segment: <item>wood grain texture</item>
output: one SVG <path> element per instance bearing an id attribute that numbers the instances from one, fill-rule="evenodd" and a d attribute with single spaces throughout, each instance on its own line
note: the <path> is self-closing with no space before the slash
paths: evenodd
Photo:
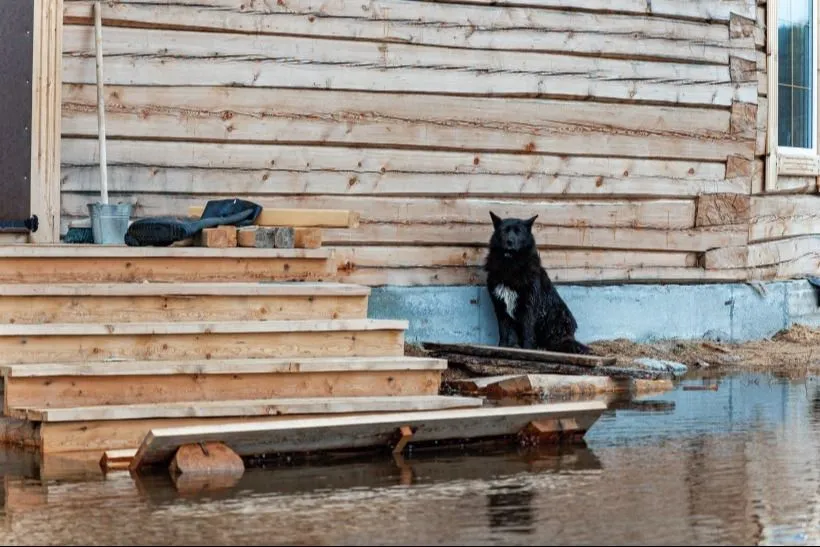
<path id="1" fill-rule="evenodd" d="M 705 267 L 712 269 L 739 268 L 755 268 L 783 264 L 810 264 L 813 259 L 819 269 L 820 267 L 820 236 L 804 236 L 785 239 L 754 243 L 744 247 L 732 247 L 712 250 L 705 253 Z M 807 269 L 804 273 L 815 276 L 820 270 L 816 269 Z"/>
<path id="2" fill-rule="evenodd" d="M 171 3 L 116 2 L 105 6 L 103 16 L 105 24 L 146 28 L 164 28 L 286 35 L 297 35 L 478 49 L 562 52 L 617 56 L 641 56 L 674 60 L 703 61 L 725 65 L 731 51 L 754 50 L 755 20 L 738 16 L 732 17 L 729 34 L 725 24 L 652 17 L 648 15 L 576 12 L 565 9 L 560 10 L 487 5 L 453 4 L 396 0 L 381 0 L 358 5 L 340 0 L 322 2 L 319 8 L 312 0 L 294 0 L 284 3 L 221 0 L 215 1 L 185 0 Z M 67 1 L 65 15 L 69 22 L 89 24 L 89 2 Z"/>
<path id="3" fill-rule="evenodd" d="M 485 196 L 511 196 L 571 195 L 692 197 L 706 193 L 749 193 L 748 181 L 726 176 L 725 163 L 696 161 L 545 155 L 524 155 L 484 152 L 452 152 L 448 151 L 277 145 L 255 145 L 176 142 L 172 145 L 148 141 L 123 140 L 108 142 L 108 159 L 112 190 L 139 193 L 221 193 L 227 185 L 236 193 L 259 195 L 323 194 L 328 195 Z M 63 138 L 63 193 L 94 192 L 97 170 L 94 139 Z M 750 161 L 739 156 L 734 161 Z"/>
<path id="4" fill-rule="evenodd" d="M 463 50 L 436 47 L 350 41 L 341 49 L 337 41 L 299 37 L 221 35 L 217 52 L 210 45 L 214 35 L 207 33 L 110 27 L 106 32 L 107 64 L 107 83 L 115 85 L 185 85 L 265 87 L 312 88 L 439 93 L 462 93 L 468 88 L 472 94 L 555 94 L 566 96 L 728 106 L 734 101 L 757 103 L 757 82 L 733 82 L 727 65 L 686 64 L 576 56 L 546 53 Z M 90 84 L 94 82 L 93 44 L 90 27 L 69 25 L 65 27 L 63 45 L 63 82 Z"/>
<path id="5" fill-rule="evenodd" d="M 68 408 L 45 408 L 17 407 L 10 409 L 11 416 L 40 422 L 58 422 L 171 418 L 185 418 L 194 417 L 205 418 L 323 414 L 428 411 L 455 408 L 473 408 L 482 406 L 483 401 L 477 398 L 433 395 L 398 395 L 394 396 L 320 397 L 294 397 L 251 400 L 230 400 L 170 403 L 128 404 L 121 405 L 87 406 Z"/>
<path id="6" fill-rule="evenodd" d="M 43 335 L 0 336 L 0 364 L 12 364 L 58 362 L 68 363 L 109 361 L 119 359 L 134 360 L 235 359 L 285 357 L 357 356 L 397 356 L 404 353 L 404 339 L 402 330 L 374 331 L 284 332 L 273 333 L 267 332 L 204 334 L 139 334 L 115 336 L 105 335 L 81 335 L 65 336 Z"/>
<path id="7" fill-rule="evenodd" d="M 583 402 L 498 408 L 462 409 L 413 413 L 397 413 L 374 417 L 345 417 L 317 419 L 307 419 L 265 424 L 237 424 L 230 426 L 197 427 L 155 430 L 145 438 L 132 462 L 132 469 L 160 462 L 171 456 L 177 445 L 194 435 L 203 440 L 222 439 L 242 456 L 276 452 L 281 453 L 341 449 L 363 448 L 388 444 L 396 430 L 403 426 L 411 426 L 415 430 L 413 442 L 423 442 L 458 438 L 469 439 L 514 435 L 535 419 L 574 417 L 588 430 L 607 406 L 601 402 Z"/>
<path id="8" fill-rule="evenodd" d="M 768 239 L 774 239 L 799 235 L 820 234 L 820 196 L 814 195 L 798 196 L 753 196 L 751 202 L 751 213 L 750 240 L 754 241 Z"/>
<path id="9" fill-rule="evenodd" d="M 352 211 L 360 216 L 362 226 L 341 229 L 354 235 L 364 224 L 385 223 L 431 225 L 446 225 L 474 223 L 490 224 L 490 210 L 503 217 L 527 218 L 536 213 L 541 215 L 537 222 L 553 226 L 584 227 L 650 228 L 664 230 L 680 230 L 694 228 L 696 201 L 683 199 L 629 200 L 563 200 L 481 199 L 473 198 L 455 199 L 331 196 L 296 195 L 285 198 L 245 197 L 264 207 L 275 208 Z M 178 195 L 158 196 L 151 194 L 133 196 L 111 193 L 111 199 L 127 199 L 134 202 L 134 218 L 163 214 L 173 211 L 186 211 L 216 196 L 200 196 Z M 76 194 L 63 195 L 63 208 L 69 215 L 79 216 L 86 207 L 87 200 Z M 235 249 L 250 251 L 267 251 L 262 249 Z M 325 232 L 328 236 L 338 230 L 330 229 Z M 318 250 L 293 250 L 313 253 Z"/>
<path id="10" fill-rule="evenodd" d="M 267 89 L 204 86 L 198 87 L 134 87 L 112 86 L 107 88 L 106 113 L 107 132 L 114 138 L 129 137 L 238 142 L 367 145 L 386 145 L 560 154 L 572 154 L 594 150 L 596 155 L 724 161 L 728 155 L 754 156 L 756 104 L 734 103 L 731 112 L 713 109 L 624 104 L 613 110 L 612 104 L 596 102 L 474 97 L 430 97 L 426 95 L 320 90 L 282 89 L 273 94 Z M 63 107 L 65 134 L 92 137 L 96 135 L 96 102 L 94 86 L 65 85 Z"/>

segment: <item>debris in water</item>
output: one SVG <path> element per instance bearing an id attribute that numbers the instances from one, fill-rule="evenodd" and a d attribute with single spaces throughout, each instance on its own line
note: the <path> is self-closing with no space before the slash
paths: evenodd
<path id="1" fill-rule="evenodd" d="M 713 384 L 711 385 L 691 385 L 683 386 L 684 391 L 718 391 L 718 384 Z"/>

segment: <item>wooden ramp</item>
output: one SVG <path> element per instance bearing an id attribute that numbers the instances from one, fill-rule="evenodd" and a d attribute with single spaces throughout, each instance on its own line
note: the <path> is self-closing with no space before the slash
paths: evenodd
<path id="1" fill-rule="evenodd" d="M 515 436 L 533 429 L 535 434 L 562 434 L 583 435 L 595 422 L 606 408 L 603 402 L 581 402 L 523 406 L 396 413 L 379 416 L 361 416 L 290 420 L 276 423 L 236 423 L 213 426 L 199 426 L 151 430 L 140 445 L 130 466 L 132 470 L 169 463 L 179 447 L 190 444 L 213 442 L 222 442 L 242 457 L 306 452 L 393 447 L 398 442 L 397 435 L 401 430 L 411 431 L 410 443 L 424 443 L 453 440 L 474 440 Z"/>

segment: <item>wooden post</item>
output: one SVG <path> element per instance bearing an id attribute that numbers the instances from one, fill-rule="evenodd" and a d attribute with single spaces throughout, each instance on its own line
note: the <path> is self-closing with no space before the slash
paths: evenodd
<path id="1" fill-rule="evenodd" d="M 101 4 L 99 1 L 94 4 L 95 28 L 96 62 L 97 96 L 97 106 L 99 141 L 99 152 L 101 195 L 101 202 L 108 205 L 107 167 L 105 117 L 104 85 L 103 80 L 103 64 L 101 18 Z"/>
<path id="2" fill-rule="evenodd" d="M 392 454 L 401 454 L 404 450 L 406 446 L 413 436 L 413 431 L 410 426 L 403 426 L 399 428 L 396 434 L 397 440 L 392 450 Z"/>

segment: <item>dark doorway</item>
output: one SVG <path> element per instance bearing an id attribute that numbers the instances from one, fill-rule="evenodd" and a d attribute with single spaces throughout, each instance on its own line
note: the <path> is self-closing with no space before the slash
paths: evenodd
<path id="1" fill-rule="evenodd" d="M 30 0 L 0 0 L 0 143 L 0 232 L 16 231 L 25 232 L 31 230 L 31 149 L 33 50 L 34 20 L 33 16 L 34 2 Z"/>

